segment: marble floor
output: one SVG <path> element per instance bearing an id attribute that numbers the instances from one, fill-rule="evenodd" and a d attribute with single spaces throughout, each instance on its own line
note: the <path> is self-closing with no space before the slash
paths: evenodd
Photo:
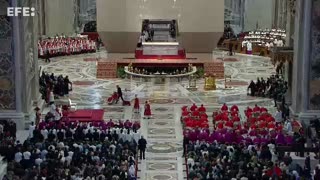
<path id="1" fill-rule="evenodd" d="M 109 80 L 96 79 L 96 61 L 84 61 L 84 58 L 93 57 L 105 57 L 109 54 L 105 52 L 98 53 L 58 58 L 53 58 L 51 63 L 40 62 L 41 69 L 49 73 L 53 72 L 57 75 L 61 74 L 65 76 L 68 75 L 70 80 L 73 81 L 73 90 L 69 97 L 73 102 L 77 103 L 78 108 L 103 108 L 105 111 L 105 121 L 111 118 L 116 119 L 132 119 L 141 121 L 142 126 L 141 130 L 148 142 L 146 160 L 139 161 L 139 167 L 138 178 L 144 180 L 183 180 L 186 176 L 184 161 L 182 157 L 182 129 L 180 121 L 180 110 L 183 105 L 189 105 L 193 103 L 204 104 L 210 114 L 224 103 L 230 104 L 238 104 L 242 113 L 246 106 L 252 106 L 256 104 L 267 107 L 272 111 L 274 111 L 272 100 L 268 99 L 251 97 L 247 96 L 247 84 L 253 79 L 257 79 L 257 77 L 267 77 L 274 72 L 274 68 L 269 59 L 260 57 L 250 56 L 233 56 L 237 59 L 231 61 L 225 60 L 225 73 L 232 76 L 230 84 L 233 88 L 229 90 L 223 89 L 224 85 L 224 80 L 217 80 L 218 91 L 203 91 L 204 80 L 197 81 L 198 90 L 191 92 L 185 88 L 188 84 L 187 80 L 180 82 L 169 82 L 165 84 L 156 84 L 149 82 L 142 82 L 132 79 L 107 79 Z M 132 107 L 123 107 L 119 105 L 107 105 L 106 100 L 116 89 L 115 85 L 119 85 L 123 89 L 128 89 L 139 96 L 141 102 L 148 100 L 151 102 L 153 117 L 152 119 L 144 119 L 139 115 L 132 114 Z"/>

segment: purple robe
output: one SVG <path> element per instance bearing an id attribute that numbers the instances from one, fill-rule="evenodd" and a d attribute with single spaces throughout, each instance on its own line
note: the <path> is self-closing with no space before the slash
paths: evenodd
<path id="1" fill-rule="evenodd" d="M 126 121 L 124 124 L 124 127 L 127 128 L 131 128 L 132 127 L 132 123 L 130 121 Z"/>
<path id="2" fill-rule="evenodd" d="M 192 130 L 189 134 L 189 137 L 190 141 L 195 142 L 197 139 L 197 134 L 193 131 Z"/>
<path id="3" fill-rule="evenodd" d="M 114 127 L 114 122 L 110 121 L 107 123 L 107 127 L 109 127 L 107 128 Z"/>
<path id="4" fill-rule="evenodd" d="M 286 140 L 287 145 L 292 145 L 293 143 L 293 137 L 291 136 L 286 136 L 285 140 Z"/>
<path id="5" fill-rule="evenodd" d="M 276 138 L 276 144 L 280 144 L 285 145 L 286 143 L 285 137 L 282 133 L 278 133 L 278 134 Z"/>

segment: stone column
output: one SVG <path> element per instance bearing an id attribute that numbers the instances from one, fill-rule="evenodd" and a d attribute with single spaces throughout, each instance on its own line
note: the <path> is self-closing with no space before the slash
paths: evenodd
<path id="1" fill-rule="evenodd" d="M 274 0 L 273 2 L 274 6 L 273 15 L 273 27 L 271 28 L 275 28 L 278 27 L 278 21 L 279 15 L 278 17 L 279 13 L 279 0 Z"/>
<path id="2" fill-rule="evenodd" d="M 300 112 L 301 108 L 300 103 L 302 99 L 301 98 L 302 89 L 301 88 L 301 78 L 300 73 L 298 73 L 303 63 L 303 59 L 301 59 L 301 53 L 303 53 L 303 51 L 298 49 L 301 49 L 303 46 L 301 42 L 302 42 L 302 28 L 300 28 L 300 20 L 302 23 L 303 13 L 303 1 L 298 1 L 296 5 L 295 22 L 295 27 L 294 40 L 295 38 L 294 47 L 294 52 L 293 67 L 292 80 L 293 78 L 292 85 L 292 106 L 291 106 L 293 114 L 297 114 Z"/>
<path id="3" fill-rule="evenodd" d="M 0 25 L 2 28 L 4 35 L 0 37 L 0 42 L 1 46 L 0 50 L 1 62 L 0 68 L 2 73 L 0 75 L 0 98 L 0 119 L 12 120 L 16 122 L 18 129 L 23 129 L 25 126 L 25 119 L 29 117 L 30 112 L 32 112 L 32 101 L 35 96 L 37 96 L 37 82 L 35 77 L 38 70 L 37 59 L 37 47 L 35 42 L 37 41 L 38 37 L 36 33 L 37 25 L 33 19 L 33 17 L 13 17 L 9 18 L 4 18 L 0 20 Z M 19 7 L 19 6 L 32 7 L 32 0 L 11 0 L 9 1 L 1 0 L 0 4 L 5 4 L 6 6 Z M 0 15 L 6 15 L 6 8 L 0 8 Z"/>
<path id="4" fill-rule="evenodd" d="M 9 18 L 0 18 L 1 33 L 0 40 L 1 47 L 0 50 L 0 59 L 1 57 L 0 66 L 1 71 L 0 76 L 0 115 L 0 119 L 13 120 L 17 125 L 17 129 L 22 129 L 24 124 L 24 115 L 22 112 L 22 104 L 21 99 L 22 95 L 21 72 L 21 67 L 20 60 L 21 56 L 20 51 L 20 39 L 21 39 L 19 31 L 21 29 L 21 25 L 18 17 L 13 17 Z M 12 6 L 12 7 L 19 6 L 17 0 L 12 0 L 8 1 L 4 0 L 0 0 L 0 4 L 5 6 L 0 8 L 0 15 L 6 17 L 6 11 L 7 7 Z"/>
<path id="5" fill-rule="evenodd" d="M 310 75 L 311 47 L 312 21 L 312 0 L 306 0 L 304 1 L 297 1 L 295 25 L 294 60 L 293 71 L 292 76 L 293 74 L 292 103 L 293 101 L 292 107 L 293 113 L 297 114 L 304 123 L 308 124 L 309 120 L 313 119 L 315 115 L 320 115 L 320 111 L 309 111 L 309 100 L 310 96 L 309 92 L 310 80 Z"/>

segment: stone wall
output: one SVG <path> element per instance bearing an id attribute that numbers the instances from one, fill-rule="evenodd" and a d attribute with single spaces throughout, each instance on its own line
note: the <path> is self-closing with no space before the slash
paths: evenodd
<path id="1" fill-rule="evenodd" d="M 271 0 L 246 0 L 245 10 L 244 17 L 245 15 L 244 24 L 244 31 L 250 31 L 256 29 L 256 25 L 258 24 L 259 28 L 263 28 L 261 29 L 268 28 L 272 28 L 272 23 L 273 17 L 272 12 L 273 14 L 273 1 Z"/>

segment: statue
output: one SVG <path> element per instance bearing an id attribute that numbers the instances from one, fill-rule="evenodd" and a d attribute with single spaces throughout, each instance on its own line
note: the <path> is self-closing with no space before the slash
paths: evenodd
<path id="1" fill-rule="evenodd" d="M 192 65 L 193 64 L 189 64 L 188 67 L 188 72 L 192 72 L 192 68 L 193 70 Z"/>
<path id="2" fill-rule="evenodd" d="M 132 72 L 133 68 L 132 66 L 132 62 L 130 62 L 128 66 L 128 71 L 131 72 Z"/>
<path id="3" fill-rule="evenodd" d="M 210 75 L 206 75 L 205 78 L 205 83 L 204 90 L 216 90 L 215 77 L 215 75 L 208 74 Z"/>

